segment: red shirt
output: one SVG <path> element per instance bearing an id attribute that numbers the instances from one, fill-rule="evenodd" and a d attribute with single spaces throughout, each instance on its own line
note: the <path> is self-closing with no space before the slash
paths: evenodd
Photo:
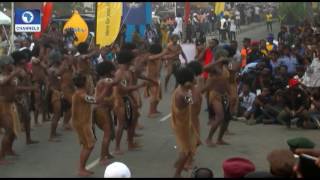
<path id="1" fill-rule="evenodd" d="M 204 58 L 204 62 L 203 66 L 205 66 L 211 63 L 213 58 L 213 53 L 211 49 L 209 48 L 207 48 L 205 52 Z M 206 79 L 207 79 L 208 75 L 208 74 L 207 72 L 203 72 L 202 77 Z"/>

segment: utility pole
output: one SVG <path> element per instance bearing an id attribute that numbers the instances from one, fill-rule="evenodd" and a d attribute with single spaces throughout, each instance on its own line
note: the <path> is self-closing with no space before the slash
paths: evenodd
<path id="1" fill-rule="evenodd" d="M 174 5 L 175 17 L 177 16 L 177 2 L 175 2 Z"/>
<path id="2" fill-rule="evenodd" d="M 15 47 L 14 46 L 14 27 L 15 29 L 14 24 L 15 19 L 14 14 L 14 2 L 11 2 L 11 33 L 10 42 L 11 40 L 10 47 L 10 51 L 8 52 L 12 53 L 13 52 Z"/>

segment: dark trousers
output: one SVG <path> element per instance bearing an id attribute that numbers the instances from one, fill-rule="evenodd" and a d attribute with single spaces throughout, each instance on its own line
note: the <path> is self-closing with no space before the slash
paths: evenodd
<path id="1" fill-rule="evenodd" d="M 289 128 L 291 127 L 291 119 L 295 118 L 299 118 L 299 119 L 297 123 L 297 127 L 303 127 L 303 122 L 308 120 L 308 115 L 306 111 L 304 111 L 299 114 L 298 114 L 294 117 L 291 117 L 290 113 L 286 112 L 288 111 L 282 110 L 277 117 L 278 121 L 284 124 Z"/>
<path id="2" fill-rule="evenodd" d="M 226 30 L 222 30 L 221 28 L 220 33 L 221 37 L 220 35 L 221 39 L 221 41 L 226 41 L 227 39 L 227 31 Z"/>
<path id="3" fill-rule="evenodd" d="M 230 31 L 229 34 L 229 39 L 230 41 L 235 40 L 236 40 L 236 32 Z"/>
<path id="4" fill-rule="evenodd" d="M 268 31 L 272 32 L 272 22 L 267 22 L 267 28 L 268 32 L 270 32 Z M 271 30 L 269 30 L 269 29 L 270 29 Z"/>

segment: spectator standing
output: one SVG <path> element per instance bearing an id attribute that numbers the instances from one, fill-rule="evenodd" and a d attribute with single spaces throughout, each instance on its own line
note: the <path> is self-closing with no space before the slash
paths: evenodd
<path id="1" fill-rule="evenodd" d="M 182 33 L 183 27 L 182 29 L 183 21 L 182 17 L 180 13 L 179 12 L 176 18 L 175 17 L 176 26 L 174 31 L 173 34 L 175 34 L 179 35 L 180 39 L 182 39 Z"/>
<path id="2" fill-rule="evenodd" d="M 255 22 L 260 22 L 260 10 L 259 6 L 255 6 L 254 8 Z"/>
<path id="3" fill-rule="evenodd" d="M 289 36 L 288 31 L 286 26 L 282 26 L 281 29 L 281 30 L 278 34 L 278 41 L 279 43 L 288 44 L 288 39 L 289 41 L 288 36 Z"/>
<path id="4" fill-rule="evenodd" d="M 232 17 L 231 21 L 230 19 L 230 34 L 229 32 L 230 36 L 229 40 L 231 41 L 236 40 L 236 32 L 237 30 L 236 25 L 236 21 L 235 17 Z"/>
<path id="5" fill-rule="evenodd" d="M 266 15 L 266 20 L 267 30 L 268 32 L 272 32 L 272 19 L 273 17 L 271 11 L 269 11 Z"/>
<path id="6" fill-rule="evenodd" d="M 236 29 L 239 34 L 241 29 L 240 27 L 240 24 L 241 20 L 240 11 L 237 9 L 236 8 L 235 15 L 235 19 L 236 23 L 235 21 L 236 27 Z"/>
<path id="7" fill-rule="evenodd" d="M 227 39 L 227 26 L 228 28 L 227 20 L 225 16 L 223 16 L 220 21 L 220 35 L 221 35 L 220 37 L 222 42 L 225 42 Z"/>

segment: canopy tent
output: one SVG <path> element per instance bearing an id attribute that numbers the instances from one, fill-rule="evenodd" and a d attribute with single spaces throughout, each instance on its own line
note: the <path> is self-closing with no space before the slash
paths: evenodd
<path id="1" fill-rule="evenodd" d="M 10 45 L 11 43 L 10 44 L 9 39 L 6 31 L 4 27 L 4 25 L 11 25 L 11 18 L 7 16 L 7 15 L 0 11 L 0 24 L 2 27 L 6 37 L 6 44 L 5 41 L 1 42 L 1 46 L 4 47 L 6 47 L 8 44 L 11 49 Z M 8 51 L 8 55 L 9 53 L 11 51 Z"/>
<path id="2" fill-rule="evenodd" d="M 0 25 L 10 25 L 11 23 L 11 18 L 7 16 L 7 15 L 0 11 Z"/>

